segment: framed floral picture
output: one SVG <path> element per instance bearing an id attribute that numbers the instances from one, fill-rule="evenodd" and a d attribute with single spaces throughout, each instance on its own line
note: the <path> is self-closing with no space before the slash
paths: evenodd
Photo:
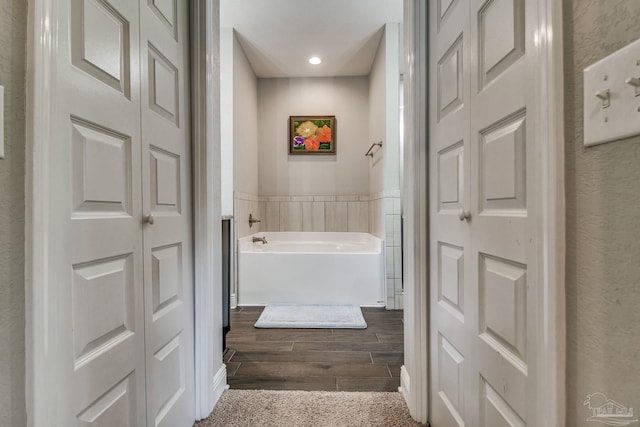
<path id="1" fill-rule="evenodd" d="M 295 155 L 300 154 L 311 155 L 336 154 L 336 121 L 335 116 L 289 116 L 289 154 Z"/>

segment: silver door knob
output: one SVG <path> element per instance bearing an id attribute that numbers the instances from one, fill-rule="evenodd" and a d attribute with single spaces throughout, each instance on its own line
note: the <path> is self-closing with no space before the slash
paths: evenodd
<path id="1" fill-rule="evenodd" d="M 144 217 L 144 221 L 148 224 L 153 225 L 155 221 L 153 214 L 149 214 Z"/>
<path id="2" fill-rule="evenodd" d="M 465 221 L 465 219 L 468 223 L 471 219 L 471 213 L 467 210 L 462 210 L 461 212 L 460 210 L 459 217 L 460 221 Z"/>

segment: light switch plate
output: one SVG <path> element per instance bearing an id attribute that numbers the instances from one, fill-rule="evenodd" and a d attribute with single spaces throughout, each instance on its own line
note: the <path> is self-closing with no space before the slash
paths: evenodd
<path id="1" fill-rule="evenodd" d="M 589 146 L 618 140 L 640 134 L 640 93 L 639 89 L 626 81 L 633 77 L 640 78 L 640 39 L 588 67 L 583 71 L 584 83 L 584 145 Z M 607 100 L 606 89 L 610 92 Z M 596 96 L 598 92 L 601 97 Z"/>
<path id="2" fill-rule="evenodd" d="M 0 159 L 4 159 L 5 156 L 4 151 L 4 87 L 0 85 Z"/>

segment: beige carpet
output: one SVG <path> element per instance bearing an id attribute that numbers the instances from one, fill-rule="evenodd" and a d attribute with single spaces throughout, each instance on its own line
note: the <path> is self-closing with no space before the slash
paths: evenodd
<path id="1" fill-rule="evenodd" d="M 227 390 L 222 396 L 211 415 L 207 419 L 194 424 L 198 427 L 264 426 L 329 427 L 349 426 L 384 427 L 422 426 L 411 418 L 403 398 L 399 392 L 322 392 L 247 390 Z"/>

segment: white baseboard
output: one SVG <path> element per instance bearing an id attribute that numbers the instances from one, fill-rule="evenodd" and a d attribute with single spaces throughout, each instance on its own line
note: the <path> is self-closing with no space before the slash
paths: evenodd
<path id="1" fill-rule="evenodd" d="M 205 396 L 201 396 L 202 402 L 198 409 L 196 409 L 196 421 L 204 419 L 210 415 L 224 391 L 228 388 L 227 382 L 226 365 L 223 363 L 215 375 L 211 383 L 208 382 L 208 389 Z"/>
<path id="2" fill-rule="evenodd" d="M 236 309 L 237 307 L 237 299 L 236 294 L 231 294 L 230 297 L 230 308 L 232 309 Z"/>
<path id="3" fill-rule="evenodd" d="M 401 384 L 398 390 L 403 396 L 406 402 L 409 398 L 410 390 L 410 378 L 409 373 L 405 366 L 401 366 Z"/>
<path id="4" fill-rule="evenodd" d="M 213 403 L 211 407 L 213 411 L 213 409 L 217 403 L 224 391 L 228 388 L 227 381 L 227 376 L 226 365 L 222 363 L 222 365 L 214 377 L 211 394 Z"/>

